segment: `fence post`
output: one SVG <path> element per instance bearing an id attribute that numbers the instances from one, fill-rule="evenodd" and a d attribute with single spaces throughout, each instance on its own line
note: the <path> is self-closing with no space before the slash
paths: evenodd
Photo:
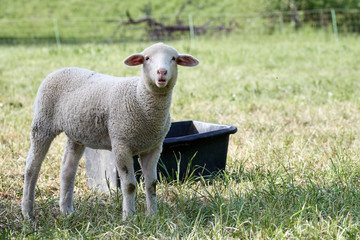
<path id="1" fill-rule="evenodd" d="M 61 46 L 60 37 L 58 29 L 58 26 L 57 19 L 53 19 L 54 29 L 55 37 L 57 46 L 59 47 Z"/>
<path id="2" fill-rule="evenodd" d="M 190 34 L 191 42 L 193 42 L 195 36 L 193 22 L 192 14 L 189 14 L 188 17 L 189 22 L 189 26 Z"/>
<path id="3" fill-rule="evenodd" d="M 336 14 L 334 9 L 331 9 L 331 13 L 333 28 L 334 34 L 337 41 L 338 38 L 338 31 L 336 18 Z"/>
<path id="4" fill-rule="evenodd" d="M 279 19 L 279 29 L 280 33 L 283 33 L 283 17 L 282 12 L 279 12 L 278 21 Z"/>

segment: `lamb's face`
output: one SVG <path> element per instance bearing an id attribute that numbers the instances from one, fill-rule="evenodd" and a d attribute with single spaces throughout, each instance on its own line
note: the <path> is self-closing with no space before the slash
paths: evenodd
<path id="1" fill-rule="evenodd" d="M 161 44 L 156 44 L 144 50 L 142 54 L 144 56 L 144 60 L 142 70 L 144 76 L 159 88 L 164 88 L 167 86 L 171 87 L 175 85 L 176 80 L 177 76 L 177 65 L 176 60 L 179 54 L 176 50 L 170 47 L 160 43 Z"/>
<path id="2" fill-rule="evenodd" d="M 199 61 L 195 58 L 189 55 L 184 55 L 180 54 L 173 48 L 162 43 L 157 43 L 147 48 L 140 54 L 135 54 L 128 57 L 124 62 L 127 66 L 133 66 L 142 64 L 142 74 L 150 86 L 160 88 L 166 88 L 171 89 L 175 85 L 177 77 L 177 65 L 188 66 L 195 66 L 199 64 Z"/>

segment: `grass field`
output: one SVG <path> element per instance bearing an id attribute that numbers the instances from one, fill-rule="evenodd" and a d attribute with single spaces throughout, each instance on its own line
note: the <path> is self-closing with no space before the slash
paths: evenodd
<path id="1" fill-rule="evenodd" d="M 94 0 L 69 0 L 65 1 L 55 0 L 48 2 L 40 0 L 0 0 L 0 43 L 44 43 L 60 41 L 64 43 L 75 43 L 94 42 L 98 43 L 136 41 L 147 39 L 152 39 L 144 30 L 147 24 L 120 26 L 119 23 L 129 20 L 126 14 L 127 10 L 135 20 L 150 15 L 158 21 L 165 25 L 175 24 L 175 15 L 177 15 L 184 25 L 189 24 L 189 14 L 194 15 L 194 24 L 198 26 L 209 26 L 208 32 L 212 31 L 210 26 L 228 26 L 231 21 L 231 16 L 235 14 L 245 14 L 279 10 L 285 10 L 279 7 L 284 4 L 275 4 L 277 0 L 255 0 L 251 1 L 243 0 L 224 0 L 220 1 L 214 0 L 174 0 L 170 1 L 160 0 L 115 1 L 111 0 L 98 1 Z M 249 25 L 239 18 L 240 25 Z M 255 19 L 250 25 L 256 23 L 263 20 Z M 169 39 L 164 32 L 164 39 Z M 218 18 L 212 16 L 221 14 Z M 174 34 L 176 38 L 180 34 Z"/>
<path id="2" fill-rule="evenodd" d="M 182 13 L 189 12 L 206 15 L 224 13 L 232 14 L 247 13 L 281 10 L 281 6 L 288 6 L 283 3 L 276 3 L 276 0 L 255 0 L 251 1 L 241 0 L 236 0 L 235 5 L 233 0 L 224 0 L 220 2 L 215 0 L 176 0 L 170 1 L 158 0 L 146 1 L 148 0 L 128 1 L 119 1 L 105 0 L 101 2 L 94 0 L 68 0 L 67 2 L 56 0 L 49 2 L 44 2 L 40 0 L 17 0 L 16 2 L 9 0 L 0 0 L 0 5 L 3 6 L 0 10 L 0 18 L 16 19 L 31 18 L 57 18 L 61 19 L 66 18 L 94 18 L 125 17 L 127 10 L 131 12 L 134 17 L 143 17 L 145 14 L 145 9 L 150 7 L 152 16 L 172 16 L 179 13 L 180 9 L 184 8 Z"/>
<path id="3" fill-rule="evenodd" d="M 152 218 L 145 217 L 145 199 L 143 185 L 138 184 L 137 213 L 130 221 L 121 222 L 121 193 L 115 192 L 109 195 L 92 192 L 87 186 L 84 160 L 80 162 L 75 187 L 74 201 L 75 213 L 67 217 L 61 216 L 58 208 L 59 188 L 59 171 L 65 136 L 61 135 L 55 140 L 44 162 L 37 186 L 35 212 L 37 221 L 33 227 L 24 223 L 20 209 L 25 161 L 30 144 L 29 135 L 32 116 L 32 105 L 38 86 L 47 74 L 59 68 L 67 66 L 78 66 L 109 74 L 130 76 L 138 73 L 140 68 L 126 68 L 121 61 L 131 53 L 140 51 L 150 43 L 102 45 L 97 44 L 79 45 L 64 45 L 60 48 L 53 45 L 36 45 L 0 46 L 0 238 L 65 239 L 235 239 L 360 239 L 360 93 L 359 38 L 355 36 L 342 37 L 337 42 L 332 35 L 299 32 L 291 35 L 253 36 L 234 36 L 230 38 L 198 39 L 191 43 L 187 41 L 176 41 L 168 43 L 180 51 L 192 54 L 201 61 L 201 66 L 191 69 L 180 68 L 178 83 L 175 89 L 171 111 L 173 121 L 192 119 L 238 126 L 238 133 L 231 136 L 226 170 L 223 175 L 211 180 L 162 183 L 158 185 L 159 213 Z"/>

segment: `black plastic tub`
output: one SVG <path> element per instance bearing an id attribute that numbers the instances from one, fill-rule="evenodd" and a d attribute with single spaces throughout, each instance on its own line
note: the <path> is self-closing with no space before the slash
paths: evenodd
<path id="1" fill-rule="evenodd" d="M 163 151 L 160 158 L 158 166 L 158 174 L 168 179 L 176 179 L 183 180 L 190 176 L 209 176 L 225 169 L 229 138 L 229 134 L 233 134 L 238 130 L 234 126 L 209 123 L 197 121 L 183 121 L 179 122 L 173 122 L 163 144 Z M 89 187 L 96 188 L 105 191 L 115 186 L 120 186 L 118 174 L 115 164 L 113 152 L 105 150 L 97 150 L 86 148 L 85 152 L 86 170 Z M 135 171 L 140 172 L 140 167 L 136 156 L 134 156 L 134 167 Z"/>

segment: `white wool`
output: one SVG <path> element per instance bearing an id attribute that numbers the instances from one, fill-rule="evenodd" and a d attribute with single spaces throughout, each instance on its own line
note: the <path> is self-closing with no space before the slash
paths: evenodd
<path id="1" fill-rule="evenodd" d="M 72 199 L 76 170 L 80 159 L 85 147 L 112 150 L 115 155 L 117 167 L 119 172 L 124 196 L 123 205 L 123 219 L 135 212 L 135 187 L 136 183 L 133 168 L 132 156 L 140 154 L 140 162 L 145 178 L 145 182 L 148 213 L 153 214 L 156 210 L 156 197 L 155 193 L 156 175 L 156 165 L 160 155 L 163 141 L 170 126 L 170 107 L 173 87 L 175 86 L 177 77 L 177 65 L 190 66 L 195 66 L 199 63 L 193 56 L 180 54 L 174 49 L 162 43 L 158 43 L 147 48 L 142 53 L 129 56 L 124 63 L 130 66 L 142 65 L 141 76 L 124 78 L 111 76 L 80 68 L 67 68 L 61 69 L 49 75 L 40 86 L 35 101 L 31 137 L 31 148 L 27 159 L 22 207 L 23 214 L 27 218 L 34 218 L 33 210 L 35 187 L 41 165 L 53 139 L 60 133 L 64 131 L 67 136 L 67 142 L 61 168 L 61 179 L 60 208 L 62 212 L 69 213 L 73 211 Z"/>

